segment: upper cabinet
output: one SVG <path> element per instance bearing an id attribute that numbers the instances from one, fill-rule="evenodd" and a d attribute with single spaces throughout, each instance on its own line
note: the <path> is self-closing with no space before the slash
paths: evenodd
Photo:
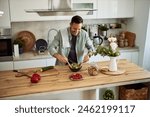
<path id="1" fill-rule="evenodd" d="M 0 28 L 10 28 L 11 27 L 10 22 L 10 18 L 9 9 L 9 5 L 8 0 L 0 0 L 0 11 L 2 11 L 2 14 L 0 16 Z"/>
<path id="2" fill-rule="evenodd" d="M 72 4 L 72 9 L 76 10 L 81 9 L 79 10 L 84 10 L 82 11 L 83 12 L 79 11 L 79 16 L 81 13 L 81 16 L 85 19 L 93 19 L 97 18 L 97 10 L 98 12 L 97 1 L 99 0 L 71 0 Z M 89 15 L 85 15 L 85 13 L 87 14 Z M 87 11 L 83 11 L 85 10 L 87 10 Z M 88 11 L 89 9 L 91 11 Z"/>
<path id="3" fill-rule="evenodd" d="M 134 17 L 134 0 L 97 0 L 98 4 L 98 11 L 97 18 L 129 18 Z"/>
<path id="4" fill-rule="evenodd" d="M 28 21 L 35 21 L 44 20 L 45 18 L 46 17 L 41 17 L 36 13 L 27 13 L 26 10 L 29 9 L 48 9 L 48 0 L 8 0 L 10 1 L 10 5 L 11 21 L 13 22 Z"/>
<path id="5" fill-rule="evenodd" d="M 11 20 L 12 22 L 29 21 L 36 21 L 53 20 L 70 20 L 70 19 L 73 15 L 78 14 L 82 16 L 83 18 L 87 19 L 91 18 L 96 18 L 97 12 L 98 11 L 84 11 L 84 9 L 97 9 L 97 0 L 10 0 L 10 4 Z M 68 9 L 68 5 L 71 9 L 75 10 L 74 13 L 76 14 L 72 14 L 72 12 L 65 11 Z M 66 8 L 65 10 L 61 8 Z M 64 7 L 65 4 L 67 7 Z"/>
<path id="6" fill-rule="evenodd" d="M 70 20 L 73 15 L 80 15 L 85 19 L 91 19 L 114 18 L 129 18 L 134 16 L 134 0 L 9 0 L 10 2 L 10 8 L 11 20 L 12 22 L 31 21 L 36 21 L 55 20 Z M 73 12 L 68 10 L 73 10 Z M 4 1 L 6 0 L 2 0 L 0 1 Z"/>

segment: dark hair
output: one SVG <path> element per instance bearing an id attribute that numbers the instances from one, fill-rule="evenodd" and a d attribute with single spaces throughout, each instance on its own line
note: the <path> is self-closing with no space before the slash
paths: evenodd
<path id="1" fill-rule="evenodd" d="M 75 16 L 73 16 L 71 20 L 71 23 L 75 23 L 80 24 L 78 23 L 83 23 L 83 21 L 82 17 L 81 17 L 77 15 Z"/>

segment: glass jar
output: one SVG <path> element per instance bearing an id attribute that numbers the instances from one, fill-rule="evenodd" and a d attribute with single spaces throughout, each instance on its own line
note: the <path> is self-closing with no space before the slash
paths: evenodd
<path id="1" fill-rule="evenodd" d="M 93 76 L 98 75 L 99 70 L 98 65 L 94 62 L 89 64 L 91 65 L 88 67 L 88 71 L 89 75 Z"/>
<path id="2" fill-rule="evenodd" d="M 119 42 L 119 47 L 124 47 L 124 39 L 120 39 Z"/>
<path id="3" fill-rule="evenodd" d="M 124 46 L 127 47 L 128 47 L 128 39 L 125 39 L 124 42 Z"/>

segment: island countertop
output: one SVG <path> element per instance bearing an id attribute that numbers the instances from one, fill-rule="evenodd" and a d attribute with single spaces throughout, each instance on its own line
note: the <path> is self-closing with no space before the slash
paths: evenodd
<path id="1" fill-rule="evenodd" d="M 130 62 L 126 60 L 120 60 L 118 66 L 120 68 L 125 70 L 126 71 L 124 74 L 120 75 L 110 76 L 112 75 L 107 75 L 100 73 L 96 76 L 90 76 L 88 73 L 87 69 L 89 65 L 84 63 L 82 69 L 77 73 L 79 73 L 83 76 L 83 80 L 77 81 L 73 81 L 69 79 L 69 75 L 73 74 L 68 67 L 69 66 L 55 66 L 55 68 L 42 73 L 41 75 L 41 79 L 39 83 L 31 83 L 29 78 L 25 76 L 21 77 L 15 77 L 16 73 L 17 72 L 9 71 L 4 71 L 0 72 L 0 98 L 23 95 L 40 93 L 47 92 L 61 92 L 65 91 L 82 90 L 88 90 L 92 89 L 101 88 L 109 86 L 118 86 L 127 84 L 131 84 L 145 82 L 149 82 L 150 80 L 150 72 L 147 71 L 133 63 Z M 103 62 L 97 62 L 98 66 L 103 67 L 108 65 L 107 61 Z M 38 69 L 39 68 L 34 68 L 36 69 L 26 69 L 23 71 L 34 71 Z"/>

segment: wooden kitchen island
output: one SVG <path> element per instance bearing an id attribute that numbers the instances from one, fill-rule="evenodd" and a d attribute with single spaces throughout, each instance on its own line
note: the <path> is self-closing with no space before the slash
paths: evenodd
<path id="1" fill-rule="evenodd" d="M 42 73 L 41 76 L 43 76 L 40 81 L 39 83 L 32 83 L 30 82 L 30 78 L 27 78 L 27 76 L 19 77 L 15 77 L 16 72 L 10 71 L 4 71 L 0 72 L 0 99 L 17 99 L 17 97 L 22 96 L 30 96 L 34 95 L 36 96 L 44 94 L 48 94 L 52 95 L 56 93 L 74 92 L 79 91 L 90 91 L 94 92 L 93 95 L 94 98 L 91 99 L 99 99 L 99 89 L 101 88 L 105 88 L 113 86 L 119 86 L 129 84 L 142 83 L 146 82 L 150 82 L 150 72 L 147 71 L 133 63 L 130 62 L 126 60 L 119 60 L 118 67 L 125 70 L 127 72 L 123 73 L 125 74 L 112 76 L 113 75 L 107 75 L 100 73 L 96 76 L 90 76 L 88 73 L 87 69 L 89 65 L 84 63 L 82 68 L 80 72 L 77 73 L 79 73 L 83 76 L 83 80 L 77 81 L 72 81 L 68 78 L 72 73 L 68 67 L 69 66 L 57 66 L 53 69 Z M 104 67 L 108 65 L 108 62 L 101 62 L 97 63 L 99 67 Z M 38 68 L 34 69 L 27 69 L 23 71 L 34 71 Z M 16 98 L 12 98 L 12 97 L 16 97 Z M 39 97 L 35 98 L 38 99 L 38 98 Z M 25 98 L 20 98 L 23 99 Z"/>

